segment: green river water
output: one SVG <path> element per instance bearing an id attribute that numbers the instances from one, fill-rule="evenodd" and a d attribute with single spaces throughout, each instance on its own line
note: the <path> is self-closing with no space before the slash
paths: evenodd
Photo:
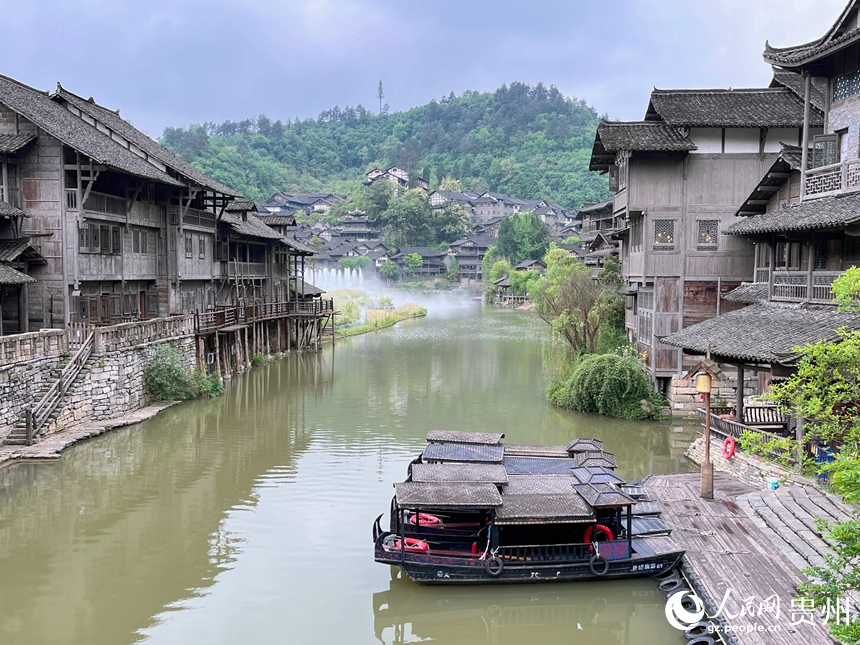
<path id="1" fill-rule="evenodd" d="M 70 447 L 56 464 L 19 464 L 0 472 L 0 645 L 100 644 L 354 644 L 430 642 L 454 645 L 517 644 L 671 645 L 686 642 L 664 619 L 665 599 L 651 580 L 452 588 L 419 587 L 372 560 L 372 519 L 389 508 L 393 481 L 401 481 L 430 428 L 504 432 L 511 443 L 564 444 L 576 436 L 598 436 L 618 458 L 618 472 L 631 481 L 647 474 L 686 470 L 683 449 L 691 436 L 666 423 L 627 422 L 555 410 L 545 402 L 541 352 L 546 326 L 528 313 L 489 309 L 471 300 L 429 302 L 430 315 L 375 334 L 352 338 L 314 353 L 290 356 L 234 378 L 221 398 L 178 405 L 143 423 Z"/>

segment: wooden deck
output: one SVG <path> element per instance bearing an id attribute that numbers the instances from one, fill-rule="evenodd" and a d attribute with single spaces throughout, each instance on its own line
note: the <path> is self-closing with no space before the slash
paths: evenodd
<path id="1" fill-rule="evenodd" d="M 686 550 L 685 568 L 703 596 L 709 616 L 713 616 L 729 590 L 729 596 L 722 614 L 723 623 L 739 629 L 750 630 L 760 624 L 762 631 L 737 631 L 725 640 L 743 645 L 823 645 L 834 642 L 817 616 L 811 625 L 807 623 L 792 625 L 798 617 L 792 613 L 792 599 L 796 592 L 796 585 L 804 579 L 787 555 L 788 551 L 772 541 L 776 536 L 746 512 L 744 506 L 751 506 L 747 500 L 764 495 L 726 474 L 717 472 L 715 476 L 715 500 L 704 500 L 699 497 L 700 477 L 698 473 L 654 476 L 647 479 L 643 487 L 651 498 L 664 506 L 662 518 L 672 529 L 672 539 Z M 779 598 L 779 618 L 771 611 L 758 612 L 760 604 L 773 603 L 773 597 Z M 749 609 L 743 610 L 749 604 L 754 611 L 751 616 Z"/>

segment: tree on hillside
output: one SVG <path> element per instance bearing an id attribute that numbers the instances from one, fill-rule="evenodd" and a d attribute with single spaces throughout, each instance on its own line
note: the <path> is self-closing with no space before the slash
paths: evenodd
<path id="1" fill-rule="evenodd" d="M 423 265 L 423 258 L 417 253 L 410 253 L 404 255 L 402 258 L 403 263 L 410 277 L 414 276 L 415 271 Z"/>
<path id="2" fill-rule="evenodd" d="M 377 221 L 388 208 L 392 199 L 397 193 L 397 187 L 391 182 L 383 179 L 372 182 L 366 189 L 364 201 L 368 218 L 372 221 Z"/>
<path id="3" fill-rule="evenodd" d="M 515 265 L 527 259 L 539 259 L 543 257 L 549 247 L 550 233 L 549 229 L 536 213 L 531 210 L 502 219 L 498 236 L 498 248 L 501 255 L 507 258 Z"/>
<path id="4" fill-rule="evenodd" d="M 413 189 L 401 194 L 396 194 L 390 199 L 387 209 L 380 214 L 379 219 L 386 239 L 391 246 L 423 246 L 433 243 L 433 231 L 431 227 L 431 210 L 427 194 L 423 189 Z"/>
<path id="5" fill-rule="evenodd" d="M 391 260 L 387 260 L 383 262 L 379 268 L 380 275 L 388 280 L 395 280 L 398 276 L 398 269 L 396 263 Z"/>
<path id="6" fill-rule="evenodd" d="M 486 282 L 490 281 L 490 276 L 494 263 L 502 259 L 502 257 L 497 246 L 490 246 L 487 250 L 482 260 L 482 272 L 481 270 L 482 279 Z"/>
<path id="7" fill-rule="evenodd" d="M 460 180 L 446 176 L 440 180 L 439 190 L 443 191 L 456 192 L 461 192 L 462 190 Z"/>
<path id="8" fill-rule="evenodd" d="M 462 238 L 468 234 L 470 220 L 469 216 L 460 204 L 453 202 L 448 202 L 441 208 L 432 209 L 433 217 L 430 225 L 435 233 L 435 241 L 438 243 L 449 243 Z"/>
<path id="9" fill-rule="evenodd" d="M 376 91 L 376 96 L 379 101 L 379 113 L 381 114 L 383 110 L 382 102 L 385 97 L 384 89 L 382 80 L 380 80 L 378 86 L 377 93 Z"/>

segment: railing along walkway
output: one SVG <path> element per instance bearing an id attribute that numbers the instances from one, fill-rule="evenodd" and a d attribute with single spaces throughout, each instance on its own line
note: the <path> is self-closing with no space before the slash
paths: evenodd
<path id="1" fill-rule="evenodd" d="M 268 303 L 246 306 L 219 307 L 205 312 L 196 312 L 195 317 L 195 329 L 198 333 L 215 331 L 238 325 L 244 325 L 259 321 L 276 319 L 291 316 L 321 316 L 335 313 L 332 299 L 305 300 Z"/>
<path id="2" fill-rule="evenodd" d="M 59 377 L 35 406 L 25 411 L 26 435 L 26 445 L 32 445 L 34 437 L 38 436 L 46 421 L 59 405 L 63 396 L 80 373 L 93 351 L 95 334 L 91 331 L 76 353 L 61 372 Z"/>

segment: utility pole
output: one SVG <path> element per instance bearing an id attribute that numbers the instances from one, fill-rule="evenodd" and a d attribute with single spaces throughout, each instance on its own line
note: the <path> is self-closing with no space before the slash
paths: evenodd
<path id="1" fill-rule="evenodd" d="M 381 115 L 382 109 L 382 102 L 385 97 L 382 80 L 380 80 L 378 85 L 378 89 L 376 95 L 379 101 L 379 112 Z"/>

